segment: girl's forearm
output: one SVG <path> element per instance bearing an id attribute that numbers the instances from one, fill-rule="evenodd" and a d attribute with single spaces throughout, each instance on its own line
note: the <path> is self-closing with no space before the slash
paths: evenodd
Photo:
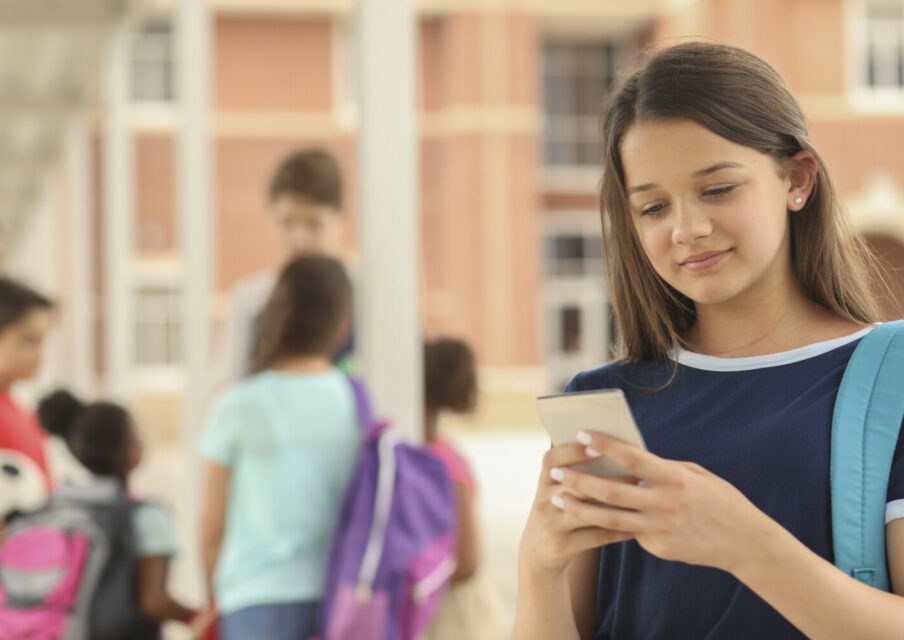
<path id="1" fill-rule="evenodd" d="M 169 595 L 167 589 L 169 556 L 149 556 L 141 559 L 139 565 L 139 605 L 143 614 L 150 618 L 158 621 L 171 620 L 186 622 L 195 615 L 196 611 L 184 606 Z"/>
<path id="2" fill-rule="evenodd" d="M 213 598 L 213 590 L 214 576 L 219 554 L 219 544 L 212 544 L 208 545 L 204 545 L 201 550 L 203 571 L 203 577 L 205 582 L 205 586 L 207 590 L 208 598 Z"/>
<path id="3" fill-rule="evenodd" d="M 158 621 L 172 620 L 186 623 L 197 614 L 196 610 L 184 606 L 165 593 L 160 595 L 144 599 L 141 604 L 142 611 L 146 616 Z"/>
<path id="4" fill-rule="evenodd" d="M 755 592 L 808 637 L 818 640 L 861 638 L 876 640 L 901 638 L 904 627 L 904 598 L 872 588 L 844 574 L 833 565 L 810 550 L 786 530 L 776 524 L 769 535 L 763 536 L 763 543 L 732 570 L 733 575 Z"/>
<path id="5" fill-rule="evenodd" d="M 561 640 L 581 640 L 574 616 L 566 571 L 556 574 L 534 571 L 523 565 L 519 567 L 516 617 L 512 640 L 547 640 L 552 637 Z"/>

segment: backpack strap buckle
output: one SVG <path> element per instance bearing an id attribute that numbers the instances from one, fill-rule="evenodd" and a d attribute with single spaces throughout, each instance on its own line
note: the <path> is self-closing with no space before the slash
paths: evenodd
<path id="1" fill-rule="evenodd" d="M 878 570 L 875 568 L 864 567 L 862 568 L 856 568 L 852 570 L 851 575 L 856 579 L 872 587 L 876 587 L 877 585 Z"/>

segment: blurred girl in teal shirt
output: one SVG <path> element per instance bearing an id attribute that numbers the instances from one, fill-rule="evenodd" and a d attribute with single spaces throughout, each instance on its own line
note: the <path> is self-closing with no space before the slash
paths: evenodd
<path id="1" fill-rule="evenodd" d="M 313 632 L 316 606 L 321 597 L 332 530 L 345 487 L 350 478 L 361 435 L 352 388 L 346 376 L 330 363 L 337 344 L 346 337 L 350 321 L 351 287 L 342 264 L 324 256 L 308 255 L 296 258 L 285 267 L 261 317 L 255 373 L 227 388 L 216 398 L 201 439 L 200 451 L 204 461 L 204 493 L 202 511 L 202 554 L 206 578 L 221 613 L 220 632 L 223 640 L 243 639 L 276 640 L 305 638 Z"/>

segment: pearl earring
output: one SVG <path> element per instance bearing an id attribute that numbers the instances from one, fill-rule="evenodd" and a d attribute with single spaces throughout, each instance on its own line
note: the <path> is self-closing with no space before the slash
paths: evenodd
<path id="1" fill-rule="evenodd" d="M 803 202 L 803 201 L 802 197 L 798 196 L 796 198 L 795 196 L 794 203 L 795 205 L 800 206 Z"/>

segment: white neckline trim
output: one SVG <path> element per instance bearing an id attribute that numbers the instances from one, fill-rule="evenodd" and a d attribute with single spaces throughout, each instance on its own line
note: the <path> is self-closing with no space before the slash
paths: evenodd
<path id="1" fill-rule="evenodd" d="M 735 358 L 724 358 L 692 352 L 680 347 L 677 351 L 677 362 L 686 366 L 703 370 L 724 372 L 752 370 L 785 365 L 794 363 L 818 356 L 855 341 L 861 338 L 871 331 L 872 327 L 867 327 L 852 334 L 838 338 L 812 344 L 787 351 L 764 355 Z"/>

